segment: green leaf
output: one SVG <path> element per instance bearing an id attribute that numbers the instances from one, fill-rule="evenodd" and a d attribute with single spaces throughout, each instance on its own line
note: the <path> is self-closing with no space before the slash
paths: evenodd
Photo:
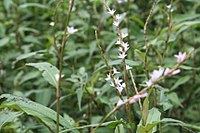
<path id="1" fill-rule="evenodd" d="M 190 80 L 191 76 L 185 76 L 183 77 L 178 79 L 178 81 L 176 81 L 176 83 L 171 87 L 170 91 L 173 91 L 174 90 L 179 86 L 185 83 Z"/>
<path id="2" fill-rule="evenodd" d="M 134 51 L 137 58 L 144 63 L 145 61 L 145 57 L 144 53 L 137 49 L 134 50 Z"/>
<path id="3" fill-rule="evenodd" d="M 149 115 L 148 113 L 147 121 L 145 126 L 143 126 L 141 120 L 140 122 L 137 129 L 137 133 L 152 133 L 156 132 L 156 126 L 160 121 L 161 114 L 158 109 L 154 108 L 153 107 L 150 111 L 149 109 Z"/>
<path id="4" fill-rule="evenodd" d="M 30 66 L 37 68 L 40 72 L 41 70 L 42 74 L 42 75 L 45 79 L 47 81 L 52 85 L 55 87 L 57 87 L 57 83 L 56 76 L 57 75 L 59 74 L 59 70 L 54 66 L 49 63 L 45 62 L 41 62 L 43 63 L 28 63 L 25 65 Z"/>
<path id="5" fill-rule="evenodd" d="M 119 124 L 115 129 L 115 133 L 125 133 L 125 131 L 123 125 L 124 124 Z"/>
<path id="6" fill-rule="evenodd" d="M 48 9 L 48 6 L 44 5 L 43 5 L 40 3 L 41 4 L 37 3 L 24 3 L 26 4 L 21 4 L 18 8 L 22 9 L 23 8 L 32 7 L 36 7 L 46 9 Z"/>
<path id="7" fill-rule="evenodd" d="M 53 130 L 57 129 L 56 128 L 56 115 L 57 113 L 51 109 L 40 104 L 32 101 L 25 98 L 20 97 L 11 95 L 9 94 L 4 94 L 0 96 L 0 100 L 1 102 L 0 108 L 10 108 L 15 109 L 19 111 L 21 111 L 25 113 L 41 120 L 47 126 Z M 72 124 L 67 120 L 65 120 L 61 115 L 60 118 L 60 125 L 62 128 L 63 129 L 73 128 Z M 73 130 L 74 133 L 78 133 L 78 131 L 77 130 Z"/>
<path id="8" fill-rule="evenodd" d="M 81 110 L 81 104 L 83 92 L 83 89 L 82 88 L 78 88 L 76 92 L 77 94 L 78 102 L 79 110 Z"/>
<path id="9" fill-rule="evenodd" d="M 9 122 L 13 122 L 16 118 L 23 114 L 22 112 L 16 112 L 6 109 L 4 109 L 0 111 L 0 130 L 3 126 L 3 125 Z"/>
<path id="10" fill-rule="evenodd" d="M 6 38 L 0 39 L 0 47 L 4 46 L 5 45 L 9 42 L 10 39 L 7 37 Z"/>
<path id="11" fill-rule="evenodd" d="M 172 103 L 174 103 L 176 105 L 183 107 L 181 104 L 181 103 L 176 93 L 173 92 L 173 93 L 168 94 L 167 97 L 170 98 L 168 99 L 172 101 Z"/>

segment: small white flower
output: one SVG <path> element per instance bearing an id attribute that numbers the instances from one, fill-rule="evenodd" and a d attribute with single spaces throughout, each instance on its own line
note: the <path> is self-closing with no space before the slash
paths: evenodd
<path id="1" fill-rule="evenodd" d="M 126 86 L 126 84 L 124 83 L 122 83 L 122 87 L 125 88 Z"/>
<path id="2" fill-rule="evenodd" d="M 119 38 L 115 44 L 117 44 L 117 45 L 121 44 Z"/>
<path id="3" fill-rule="evenodd" d="M 117 86 L 116 88 L 119 92 L 121 95 L 121 93 L 124 88 L 121 86 Z"/>
<path id="4" fill-rule="evenodd" d="M 132 67 L 126 64 L 126 69 L 128 70 L 132 69 Z"/>
<path id="5" fill-rule="evenodd" d="M 67 27 L 67 30 L 69 34 L 72 34 L 78 31 L 78 29 L 74 29 L 74 27 Z"/>
<path id="6" fill-rule="evenodd" d="M 49 22 L 51 23 L 48 25 L 53 26 L 56 24 L 54 22 Z"/>
<path id="7" fill-rule="evenodd" d="M 128 1 L 126 0 L 117 0 L 118 3 L 121 4 L 119 3 L 124 3 Z"/>
<path id="8" fill-rule="evenodd" d="M 121 54 L 120 52 L 118 58 L 124 59 L 127 55 L 126 56 L 125 52 L 122 52 Z"/>
<path id="9" fill-rule="evenodd" d="M 114 79 L 117 86 L 121 86 L 121 82 L 124 80 L 119 79 L 119 77 L 115 78 Z"/>
<path id="10" fill-rule="evenodd" d="M 116 10 L 112 9 L 111 10 L 110 9 L 108 13 L 111 15 L 115 15 L 114 14 Z"/>
<path id="11" fill-rule="evenodd" d="M 170 8 L 172 7 L 170 3 L 169 5 L 165 6 L 169 9 L 172 9 Z"/>
<path id="12" fill-rule="evenodd" d="M 113 67 L 113 73 L 116 74 L 120 73 L 120 71 L 119 73 L 115 67 Z"/>
<path id="13" fill-rule="evenodd" d="M 119 14 L 117 14 L 116 17 L 117 20 L 120 20 L 121 19 L 121 15 Z"/>
<path id="14" fill-rule="evenodd" d="M 114 26 L 118 27 L 120 23 L 119 21 L 114 21 L 113 24 Z"/>
<path id="15" fill-rule="evenodd" d="M 182 62 L 187 58 L 187 54 L 185 53 L 179 52 L 178 55 L 174 55 L 177 59 L 177 63 L 181 63 Z"/>
<path id="16" fill-rule="evenodd" d="M 126 53 L 129 48 L 129 46 L 128 42 L 124 43 L 123 41 L 122 45 L 124 49 L 124 53 L 125 51 Z"/>
<path id="17" fill-rule="evenodd" d="M 115 87 L 114 83 L 111 81 L 110 85 L 111 87 Z"/>
<path id="18" fill-rule="evenodd" d="M 111 73 L 107 74 L 107 78 L 104 79 L 107 81 L 111 80 L 111 75 L 109 74 Z"/>
<path id="19" fill-rule="evenodd" d="M 128 35 L 128 33 L 122 33 L 122 38 L 126 38 Z"/>
<path id="20" fill-rule="evenodd" d="M 58 82 L 59 79 L 59 74 L 56 74 L 55 77 Z M 62 74 L 61 77 L 62 78 L 65 76 Z"/>

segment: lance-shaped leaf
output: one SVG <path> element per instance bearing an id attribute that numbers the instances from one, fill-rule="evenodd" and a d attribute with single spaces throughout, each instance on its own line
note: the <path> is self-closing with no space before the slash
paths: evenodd
<path id="1" fill-rule="evenodd" d="M 58 81 L 57 83 L 56 75 L 60 74 L 59 73 L 59 70 L 54 66 L 49 63 L 45 62 L 40 62 L 42 63 L 29 63 L 25 64 L 28 66 L 32 66 L 36 68 L 43 73 L 42 74 L 42 75 L 45 79 L 47 81 L 52 85 L 55 87 L 57 87 Z"/>
<path id="2" fill-rule="evenodd" d="M 0 95 L 0 109 L 3 108 L 10 108 L 15 109 L 19 111 L 21 111 L 36 118 L 37 118 L 48 127 L 49 130 L 54 131 L 56 130 L 56 117 L 57 113 L 53 110 L 49 108 L 38 103 L 32 101 L 25 98 L 20 97 L 11 95 L 12 94 L 2 94 L 4 95 Z M 70 120 L 67 120 L 60 116 L 60 125 L 61 129 L 67 129 L 74 128 L 70 122 Z M 78 131 L 76 130 L 71 131 L 74 133 L 78 133 Z"/>

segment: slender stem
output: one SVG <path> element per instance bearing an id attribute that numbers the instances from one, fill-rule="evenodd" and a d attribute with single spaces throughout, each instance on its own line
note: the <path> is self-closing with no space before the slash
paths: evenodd
<path id="1" fill-rule="evenodd" d="M 67 33 L 67 28 L 66 28 L 69 22 L 70 15 L 72 8 L 73 4 L 73 0 L 70 0 L 69 3 L 69 7 L 67 19 L 66 26 L 64 30 L 64 34 L 62 40 L 61 47 L 59 55 L 59 75 L 57 88 L 56 95 L 56 110 L 57 114 L 56 121 L 56 133 L 59 133 L 59 127 L 60 117 L 59 119 L 60 115 L 60 96 L 61 82 L 62 72 L 63 66 L 62 68 L 63 63 L 63 59 L 64 53 L 65 45 L 69 36 Z"/>
<path id="2" fill-rule="evenodd" d="M 146 77 L 149 79 L 148 64 L 148 58 L 147 57 L 149 49 L 149 44 L 146 33 L 147 29 L 147 26 L 151 16 L 154 8 L 157 2 L 157 0 L 154 0 L 154 2 L 148 16 L 145 23 L 144 28 L 144 34 L 143 32 L 144 36 L 145 44 L 146 48 L 145 55 L 145 69 Z"/>
<path id="3" fill-rule="evenodd" d="M 136 86 L 135 81 L 133 77 L 132 71 L 130 69 L 129 71 L 133 85 L 134 91 L 137 93 L 135 94 L 139 94 L 138 90 Z M 140 98 L 139 100 L 139 105 L 142 112 L 142 104 Z"/>

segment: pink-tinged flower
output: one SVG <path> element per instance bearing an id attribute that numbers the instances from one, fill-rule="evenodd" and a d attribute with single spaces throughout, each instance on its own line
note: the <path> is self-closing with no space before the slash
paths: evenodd
<path id="1" fill-rule="evenodd" d="M 67 30 L 69 34 L 72 34 L 78 31 L 78 29 L 74 29 L 74 27 L 67 27 Z"/>
<path id="2" fill-rule="evenodd" d="M 151 80 L 152 82 L 156 82 L 162 75 L 164 71 L 164 68 L 160 67 L 159 70 L 154 70 L 152 74 L 151 75 Z"/>
<path id="3" fill-rule="evenodd" d="M 149 81 L 146 81 L 146 85 L 149 87 L 153 84 L 151 80 L 147 80 Z"/>
<path id="4" fill-rule="evenodd" d="M 128 33 L 122 33 L 122 38 L 126 38 L 128 35 Z"/>
<path id="5" fill-rule="evenodd" d="M 118 107 L 121 106 L 128 101 L 128 99 L 124 99 L 123 101 L 120 99 L 117 104 Z"/>
<path id="6" fill-rule="evenodd" d="M 122 59 L 124 59 L 127 55 L 126 56 L 125 52 L 119 53 L 119 56 L 118 57 Z"/>
<path id="7" fill-rule="evenodd" d="M 109 74 L 111 73 L 107 74 L 107 78 L 104 79 L 107 81 L 111 80 L 111 75 Z"/>
<path id="8" fill-rule="evenodd" d="M 118 27 L 120 23 L 119 21 L 114 21 L 113 24 L 114 26 Z"/>
<path id="9" fill-rule="evenodd" d="M 175 75 L 181 72 L 181 71 L 182 70 L 178 69 L 176 70 L 171 74 Z"/>
<path id="10" fill-rule="evenodd" d="M 113 73 L 116 74 L 120 73 L 120 71 L 119 73 L 115 67 L 113 67 Z"/>
<path id="11" fill-rule="evenodd" d="M 130 104 L 134 103 L 140 99 L 140 98 L 144 98 L 144 97 L 148 96 L 148 93 L 146 92 L 142 94 L 138 94 L 131 98 L 129 101 Z"/>
<path id="12" fill-rule="evenodd" d="M 187 54 L 184 52 L 185 53 L 179 52 L 178 55 L 174 55 L 177 59 L 177 63 L 181 63 L 182 62 L 187 58 Z"/>
<path id="13" fill-rule="evenodd" d="M 166 68 L 164 74 L 164 76 L 166 76 L 172 71 L 168 68 Z"/>
<path id="14" fill-rule="evenodd" d="M 115 15 L 114 14 L 116 10 L 112 9 L 111 10 L 110 9 L 108 13 L 111 15 Z"/>
<path id="15" fill-rule="evenodd" d="M 119 52 L 123 53 L 121 52 L 123 52 L 123 48 L 121 47 L 118 48 Z"/>
<path id="16" fill-rule="evenodd" d="M 128 42 L 124 43 L 123 41 L 122 45 L 124 49 L 124 52 L 127 52 L 129 48 L 129 46 Z"/>

